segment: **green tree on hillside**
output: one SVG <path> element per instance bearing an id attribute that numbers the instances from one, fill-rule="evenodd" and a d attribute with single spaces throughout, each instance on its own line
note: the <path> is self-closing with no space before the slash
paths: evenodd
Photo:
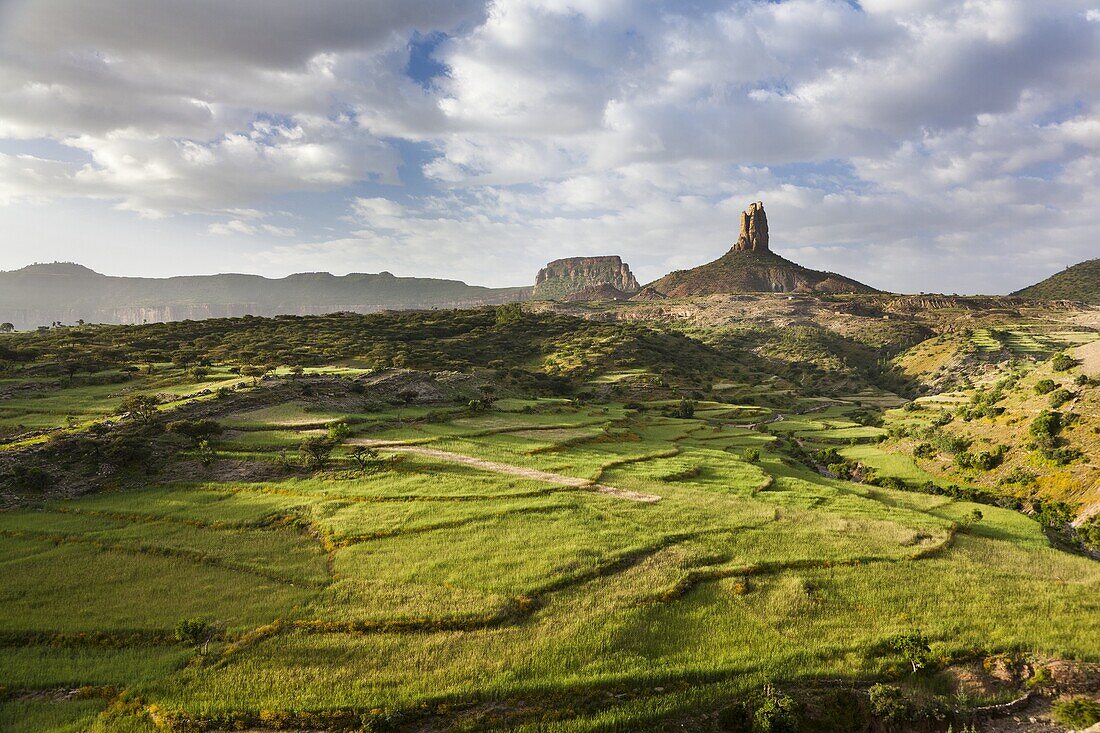
<path id="1" fill-rule="evenodd" d="M 918 629 L 897 635 L 890 640 L 890 646 L 901 654 L 902 658 L 911 665 L 913 674 L 927 665 L 931 657 L 931 649 L 929 639 Z"/>
<path id="2" fill-rule="evenodd" d="M 253 378 L 253 386 L 257 386 L 259 381 L 268 371 L 264 366 L 248 365 L 240 368 L 240 372 L 241 376 Z"/>
<path id="3" fill-rule="evenodd" d="M 330 458 L 332 452 L 335 447 L 335 443 L 327 437 L 319 436 L 314 436 L 304 440 L 300 445 L 299 452 L 304 466 L 311 470 L 323 470 Z"/>
<path id="4" fill-rule="evenodd" d="M 116 412 L 138 422 L 147 424 L 153 421 L 158 413 L 157 407 L 159 400 L 153 395 L 139 395 L 130 396 L 123 400 Z"/>

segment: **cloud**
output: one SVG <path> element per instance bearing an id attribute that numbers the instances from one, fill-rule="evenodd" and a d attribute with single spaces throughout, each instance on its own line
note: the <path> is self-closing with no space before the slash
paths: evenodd
<path id="1" fill-rule="evenodd" d="M 164 0 L 14 0 L 0 11 L 0 141 L 52 141 L 53 149 L 0 153 L 0 200 L 13 205 L 55 197 L 90 198 L 151 218 L 202 213 L 201 234 L 277 239 L 254 262 L 284 269 L 384 269 L 505 284 L 526 281 L 543 261 L 558 256 L 614 252 L 625 256 L 645 280 L 710 259 L 728 248 L 740 209 L 750 200 L 765 200 L 777 249 L 810 266 L 846 272 L 883 288 L 1007 291 L 1095 253 L 1100 142 L 1100 23 L 1087 1 L 923 0 L 705 0 L 689 3 L 630 0 L 359 1 L 200 0 L 182 5 Z M 444 72 L 431 80 L 409 76 L 410 44 L 425 39 Z M 308 198 L 293 229 L 264 221 L 264 214 L 296 193 Z"/>

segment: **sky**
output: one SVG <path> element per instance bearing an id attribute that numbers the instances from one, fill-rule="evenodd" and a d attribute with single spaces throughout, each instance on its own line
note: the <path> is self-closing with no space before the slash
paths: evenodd
<path id="1" fill-rule="evenodd" d="M 619 254 L 643 282 L 717 258 L 736 240 L 739 214 L 752 200 L 766 204 L 773 251 L 806 266 L 843 273 L 877 287 L 902 292 L 1005 293 L 1100 253 L 1100 3 L 1095 0 L 404 0 L 0 0 L 0 270 L 36 262 L 75 261 L 106 274 L 156 276 L 242 271 L 276 277 L 301 271 L 378 272 L 457 279 L 492 286 L 529 284 L 542 264 L 558 257 Z"/>

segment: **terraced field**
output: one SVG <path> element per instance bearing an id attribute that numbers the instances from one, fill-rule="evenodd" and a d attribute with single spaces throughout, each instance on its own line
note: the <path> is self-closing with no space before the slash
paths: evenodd
<path id="1" fill-rule="evenodd" d="M 9 690 L 90 688 L 72 699 L 17 696 L 2 707 L 11 730 L 143 729 L 156 723 L 184 729 L 369 725 L 582 730 L 643 726 L 754 691 L 768 681 L 797 686 L 836 676 L 864 678 L 895 674 L 901 660 L 882 646 L 891 635 L 917 628 L 929 635 L 937 656 L 1028 649 L 1059 657 L 1100 658 L 1100 565 L 1051 548 L 1037 524 L 1012 511 L 984 507 L 980 524 L 961 525 L 970 503 L 830 480 L 792 462 L 777 449 L 777 439 L 863 450 L 880 431 L 846 419 L 855 402 L 805 402 L 789 417 L 752 406 L 700 402 L 694 419 L 662 417 L 662 404 L 577 406 L 557 400 L 520 400 L 485 413 L 427 422 L 413 409 L 342 415 L 287 405 L 226 416 L 225 448 L 238 458 L 245 435 L 251 461 L 262 461 L 325 421 L 345 419 L 353 426 L 339 453 L 363 443 L 379 445 L 388 467 L 369 475 L 354 471 L 345 457 L 319 476 L 235 482 L 196 476 L 0 514 L 0 552 L 6 581 L 0 595 L 1 679 Z M 175 641 L 174 628 L 188 617 L 212 621 L 220 632 L 205 655 Z M 126 688 L 106 712 L 100 687 Z"/>

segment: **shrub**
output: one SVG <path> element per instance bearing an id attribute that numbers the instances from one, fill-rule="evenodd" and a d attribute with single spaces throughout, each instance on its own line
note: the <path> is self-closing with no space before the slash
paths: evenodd
<path id="1" fill-rule="evenodd" d="M 335 443 L 341 442 L 351 435 L 351 429 L 345 421 L 339 421 L 329 425 L 327 434 L 329 440 Z"/>
<path id="2" fill-rule="evenodd" d="M 694 416 L 695 406 L 694 402 L 685 398 L 683 398 L 672 414 L 675 417 L 686 419 L 690 419 Z"/>
<path id="3" fill-rule="evenodd" d="M 177 623 L 174 632 L 175 639 L 179 642 L 198 648 L 201 653 L 205 654 L 209 644 L 215 636 L 217 630 L 214 624 L 200 618 L 187 618 Z"/>
<path id="4" fill-rule="evenodd" d="M 12 467 L 7 477 L 0 477 L 0 485 L 8 484 L 15 488 L 25 491 L 42 491 L 49 487 L 53 480 L 52 476 L 46 471 L 40 467 L 17 464 Z"/>
<path id="5" fill-rule="evenodd" d="M 357 446 L 350 454 L 353 461 L 357 464 L 361 471 L 368 473 L 376 473 L 384 469 L 386 465 L 385 459 L 381 458 L 377 450 L 367 446 Z"/>
<path id="6" fill-rule="evenodd" d="M 1050 406 L 1052 409 L 1056 409 L 1060 407 L 1076 395 L 1063 387 L 1053 392 L 1050 397 Z"/>
<path id="7" fill-rule="evenodd" d="M 914 447 L 913 452 L 913 456 L 917 458 L 923 458 L 927 459 L 935 457 L 937 453 L 933 445 L 928 442 L 923 442 Z"/>
<path id="8" fill-rule="evenodd" d="M 764 689 L 761 699 L 753 714 L 753 730 L 757 733 L 793 733 L 797 728 L 797 719 L 794 700 L 788 695 L 779 692 L 769 686 Z"/>
<path id="9" fill-rule="evenodd" d="M 903 659 L 911 664 L 914 675 L 920 669 L 927 665 L 931 656 L 930 640 L 918 629 L 894 636 L 889 642 L 891 648 L 900 653 Z"/>
<path id="10" fill-rule="evenodd" d="M 1054 437 L 1061 429 L 1061 418 L 1059 413 L 1048 411 L 1043 411 L 1034 419 L 1029 427 L 1029 434 L 1035 437 Z"/>
<path id="11" fill-rule="evenodd" d="M 299 454 L 305 468 L 313 470 L 322 470 L 328 462 L 332 451 L 336 444 L 327 437 L 314 436 L 304 440 L 299 446 Z"/>
<path id="12" fill-rule="evenodd" d="M 1051 359 L 1052 370 L 1060 372 L 1069 370 L 1078 364 L 1077 360 L 1064 353 L 1059 353 Z"/>
<path id="13" fill-rule="evenodd" d="M 219 435 L 223 432 L 222 426 L 214 420 L 182 420 L 168 423 L 165 428 L 167 432 L 181 435 L 188 438 L 196 445 Z"/>
<path id="14" fill-rule="evenodd" d="M 869 700 L 871 714 L 884 723 L 892 723 L 907 719 L 909 712 L 909 704 L 902 690 L 896 686 L 885 684 L 875 684 L 869 690 Z"/>
<path id="15" fill-rule="evenodd" d="M 1056 701 L 1052 707 L 1052 716 L 1054 720 L 1068 727 L 1076 729 L 1083 729 L 1088 728 L 1100 721 L 1100 703 L 1085 697 L 1072 698 L 1074 699 Z"/>
<path id="16" fill-rule="evenodd" d="M 1043 379 L 1036 383 L 1034 389 L 1036 394 L 1043 395 L 1050 393 L 1057 387 L 1056 383 L 1050 379 Z"/>
<path id="17" fill-rule="evenodd" d="M 743 460 L 752 463 L 756 463 L 760 460 L 761 454 L 759 448 L 747 448 L 743 454 Z"/>

